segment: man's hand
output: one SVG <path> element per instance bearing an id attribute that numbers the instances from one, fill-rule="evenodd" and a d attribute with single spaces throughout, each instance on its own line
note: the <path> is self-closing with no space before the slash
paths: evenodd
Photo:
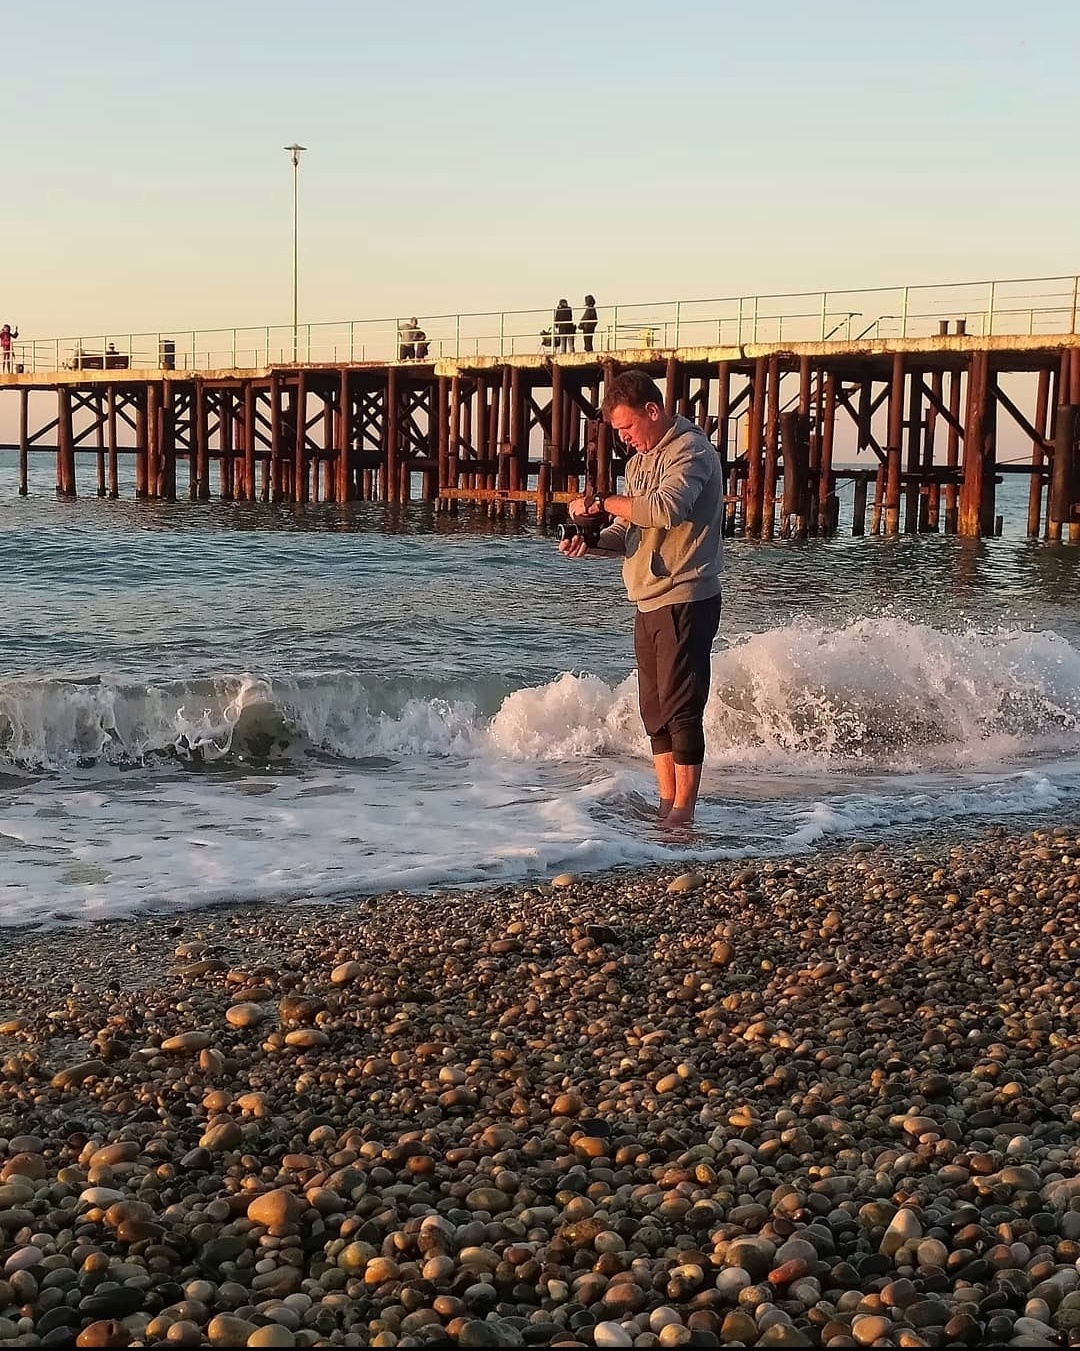
<path id="1" fill-rule="evenodd" d="M 575 520 L 582 517 L 600 514 L 600 507 L 599 503 L 594 495 L 577 497 L 569 504 L 568 511 L 570 519 Z"/>
<path id="2" fill-rule="evenodd" d="M 594 496 L 590 494 L 573 499 L 568 507 L 569 520 L 576 521 L 599 514 L 600 508 Z M 558 549 L 564 556 L 576 559 L 585 557 L 590 550 L 583 537 L 578 534 L 571 539 L 559 541 Z"/>

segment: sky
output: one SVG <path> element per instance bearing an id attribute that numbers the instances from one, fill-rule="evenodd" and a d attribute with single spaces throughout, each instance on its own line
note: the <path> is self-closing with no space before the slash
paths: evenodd
<path id="1" fill-rule="evenodd" d="M 299 175 L 299 315 L 301 322 L 542 307 L 592 291 L 603 304 L 1076 273 L 1080 266 L 1080 171 L 1078 167 L 1080 8 L 1073 0 L 905 0 L 778 0 L 765 4 L 555 0 L 540 5 L 412 0 L 398 4 L 187 1 L 183 6 L 59 1 L 6 7 L 0 49 L 4 111 L 0 320 L 19 325 L 23 338 L 290 323 L 293 175 L 286 144 L 305 144 Z"/>

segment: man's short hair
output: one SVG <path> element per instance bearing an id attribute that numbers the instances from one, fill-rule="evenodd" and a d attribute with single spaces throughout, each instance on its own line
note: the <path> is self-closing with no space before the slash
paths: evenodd
<path id="1" fill-rule="evenodd" d="M 615 408 L 622 406 L 638 411 L 643 411 L 648 403 L 653 403 L 664 409 L 664 396 L 652 378 L 644 371 L 637 369 L 627 369 L 616 376 L 606 390 L 602 405 L 603 416 L 608 419 Z"/>

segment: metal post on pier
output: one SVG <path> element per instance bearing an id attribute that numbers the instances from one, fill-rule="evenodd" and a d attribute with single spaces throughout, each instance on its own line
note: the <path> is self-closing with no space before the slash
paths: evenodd
<path id="1" fill-rule="evenodd" d="M 818 496 L 817 517 L 819 534 L 835 533 L 837 526 L 838 500 L 833 483 L 833 454 L 835 431 L 837 392 L 837 376 L 832 371 L 825 375 L 823 419 L 821 430 L 821 445 L 818 469 Z M 820 393 L 822 376 L 819 371 L 818 386 Z M 863 518 L 865 517 L 865 495 L 864 491 Z"/>
<path id="2" fill-rule="evenodd" d="M 904 355 L 898 352 L 893 354 L 891 380 L 888 404 L 888 427 L 884 489 L 884 518 L 885 534 L 890 537 L 899 533 L 901 484 L 901 459 L 904 409 L 903 404 L 905 378 Z"/>
<path id="3" fill-rule="evenodd" d="M 76 497 L 75 455 L 72 419 L 72 401 L 70 386 L 63 386 L 58 391 L 58 413 L 57 494 L 64 497 Z"/>
<path id="4" fill-rule="evenodd" d="M 1040 533 L 1043 479 L 1043 466 L 1045 461 L 1047 424 L 1049 408 L 1051 373 L 1049 368 L 1044 367 L 1039 371 L 1036 395 L 1034 426 L 1035 436 L 1032 440 L 1032 472 L 1030 477 L 1027 528 L 1028 537 L 1037 539 Z"/>
<path id="5" fill-rule="evenodd" d="M 111 500 L 117 500 L 119 496 L 117 393 L 115 386 L 109 385 L 107 389 L 107 434 L 108 456 L 108 495 Z"/>
<path id="6" fill-rule="evenodd" d="M 779 357 L 773 354 L 767 360 L 767 380 L 762 498 L 762 511 L 760 535 L 763 540 L 771 540 L 774 536 L 777 485 L 780 443 L 780 391 L 781 375 Z"/>
<path id="7" fill-rule="evenodd" d="M 757 539 L 761 531 L 764 501 L 764 481 L 762 455 L 764 423 L 767 357 L 760 356 L 755 359 L 748 413 L 746 458 L 747 472 L 745 495 L 744 528 L 746 536 Z"/>
<path id="8" fill-rule="evenodd" d="M 1061 405 L 1057 410 L 1054 451 L 1048 516 L 1050 521 L 1058 527 L 1059 539 L 1062 533 L 1061 526 L 1071 525 L 1074 502 L 1076 497 L 1076 465 L 1078 441 L 1080 441 L 1080 404 Z"/>
<path id="9" fill-rule="evenodd" d="M 25 498 L 28 494 L 28 461 L 29 441 L 28 437 L 29 389 L 24 387 L 19 390 L 19 495 Z"/>
<path id="10" fill-rule="evenodd" d="M 307 149 L 303 146 L 295 143 L 284 148 L 290 153 L 293 171 L 292 178 L 293 191 L 292 198 L 292 362 L 296 362 L 298 358 L 298 173 L 300 153 Z"/>
<path id="11" fill-rule="evenodd" d="M 978 537 L 981 532 L 980 508 L 983 496 L 985 467 L 984 458 L 986 421 L 988 408 L 987 390 L 989 376 L 987 354 L 982 351 L 975 351 L 969 368 L 967 412 L 963 437 L 962 484 L 959 501 L 958 532 L 961 536 Z"/>
<path id="12" fill-rule="evenodd" d="M 911 370 L 908 385 L 907 448 L 907 481 L 904 497 L 904 533 L 918 534 L 920 504 L 922 496 L 921 470 L 922 440 L 922 372 L 918 368 Z"/>

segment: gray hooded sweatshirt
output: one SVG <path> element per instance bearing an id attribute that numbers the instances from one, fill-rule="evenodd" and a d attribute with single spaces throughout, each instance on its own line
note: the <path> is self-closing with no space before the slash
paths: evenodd
<path id="1" fill-rule="evenodd" d="M 632 499 L 631 522 L 621 519 L 601 532 L 598 548 L 624 554 L 623 579 L 630 600 L 642 611 L 713 597 L 721 592 L 722 555 L 723 471 L 720 458 L 700 428 L 679 415 L 668 433 L 650 452 L 637 452 L 626 464 L 626 492 Z"/>

